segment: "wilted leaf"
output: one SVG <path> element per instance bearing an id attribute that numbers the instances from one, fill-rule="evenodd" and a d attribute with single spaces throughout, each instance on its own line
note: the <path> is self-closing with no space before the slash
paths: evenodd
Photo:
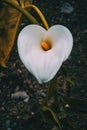
<path id="1" fill-rule="evenodd" d="M 0 12 L 0 63 L 4 68 L 6 65 L 6 61 L 8 60 L 11 49 L 12 49 L 16 34 L 18 28 L 19 22 L 21 15 L 21 13 L 20 13 L 15 9 L 8 5 L 4 3 L 3 6 L 2 10 Z"/>
<path id="2" fill-rule="evenodd" d="M 9 55 L 11 51 L 14 44 L 15 39 L 18 28 L 19 27 L 20 19 L 22 15 L 18 10 L 3 2 L 3 6 L 1 10 L 0 11 L 0 62 L 1 66 L 6 67 L 6 63 L 9 57 Z M 30 2 L 27 1 L 29 0 L 21 0 L 25 3 L 23 4 L 25 5 L 27 4 L 32 2 L 32 0 L 30 0 Z M 19 5 L 20 3 L 20 1 L 18 0 L 19 1 L 15 0 L 10 0 L 12 1 Z M 25 7 L 26 7 L 26 6 L 23 6 Z"/>

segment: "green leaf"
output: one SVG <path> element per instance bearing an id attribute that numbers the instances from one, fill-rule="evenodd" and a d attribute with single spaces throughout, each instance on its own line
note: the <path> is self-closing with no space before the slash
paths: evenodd
<path id="1" fill-rule="evenodd" d="M 51 114 L 53 118 L 58 125 L 60 129 L 61 130 L 62 128 L 62 127 L 58 118 L 56 114 L 52 109 L 47 106 L 43 106 L 42 109 L 44 111 L 49 111 Z"/>

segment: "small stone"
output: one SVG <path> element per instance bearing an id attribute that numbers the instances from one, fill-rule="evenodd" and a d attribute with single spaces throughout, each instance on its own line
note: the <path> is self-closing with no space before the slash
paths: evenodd
<path id="1" fill-rule="evenodd" d="M 0 110 L 5 111 L 5 108 L 3 107 L 0 108 L 2 109 Z"/>
<path id="2" fill-rule="evenodd" d="M 68 104 L 66 104 L 65 107 L 68 108 L 71 106 Z"/>
<path id="3" fill-rule="evenodd" d="M 7 120 L 6 123 L 6 127 L 9 128 L 10 126 L 10 122 L 11 124 L 10 120 Z"/>
<path id="4" fill-rule="evenodd" d="M 7 128 L 7 130 L 13 130 L 11 128 Z"/>
<path id="5" fill-rule="evenodd" d="M 66 4 L 65 2 L 61 8 L 61 12 L 64 13 L 69 14 L 73 12 L 74 10 L 74 9 L 71 5 L 70 3 L 66 2 Z"/>
<path id="6" fill-rule="evenodd" d="M 33 112 L 30 113 L 33 115 L 35 115 L 35 113 Z"/>
<path id="7" fill-rule="evenodd" d="M 11 96 L 12 99 L 24 99 L 24 102 L 28 102 L 30 97 L 29 96 L 25 91 L 17 91 L 19 92 L 12 93 Z"/>
<path id="8" fill-rule="evenodd" d="M 38 91 L 38 94 L 43 97 L 46 97 L 46 95 L 42 89 Z"/>

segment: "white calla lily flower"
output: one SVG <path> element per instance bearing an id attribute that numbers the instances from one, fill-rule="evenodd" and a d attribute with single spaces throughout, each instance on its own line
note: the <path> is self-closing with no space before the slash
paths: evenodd
<path id="1" fill-rule="evenodd" d="M 25 66 L 28 70 L 30 72 L 35 76 L 39 83 L 47 82 L 51 80 L 56 74 L 65 60 L 68 58 L 71 52 L 73 44 L 73 40 L 71 32 L 65 27 L 61 25 L 55 25 L 51 27 L 47 30 L 46 30 L 42 27 L 38 25 L 29 25 L 25 27 L 24 27 L 22 31 L 19 33 L 18 40 L 18 51 L 20 58 Z"/>

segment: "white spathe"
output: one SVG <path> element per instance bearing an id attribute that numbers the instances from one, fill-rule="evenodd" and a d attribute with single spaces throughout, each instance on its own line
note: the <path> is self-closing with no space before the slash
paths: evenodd
<path id="1" fill-rule="evenodd" d="M 42 27 L 38 25 L 29 25 L 25 27 L 24 27 L 20 33 L 19 32 L 18 41 L 18 51 L 20 58 L 25 66 L 28 70 L 30 72 L 35 76 L 39 83 L 47 82 L 51 80 L 56 74 L 60 68 L 62 64 L 69 56 L 71 52 L 73 44 L 73 40 L 71 32 L 64 26 L 60 25 L 55 25 L 51 27 L 47 30 L 46 30 Z M 52 48 L 50 50 L 46 51 L 43 50 L 41 46 L 41 42 L 44 41 L 46 41 L 46 39 L 50 39 L 52 44 Z"/>

